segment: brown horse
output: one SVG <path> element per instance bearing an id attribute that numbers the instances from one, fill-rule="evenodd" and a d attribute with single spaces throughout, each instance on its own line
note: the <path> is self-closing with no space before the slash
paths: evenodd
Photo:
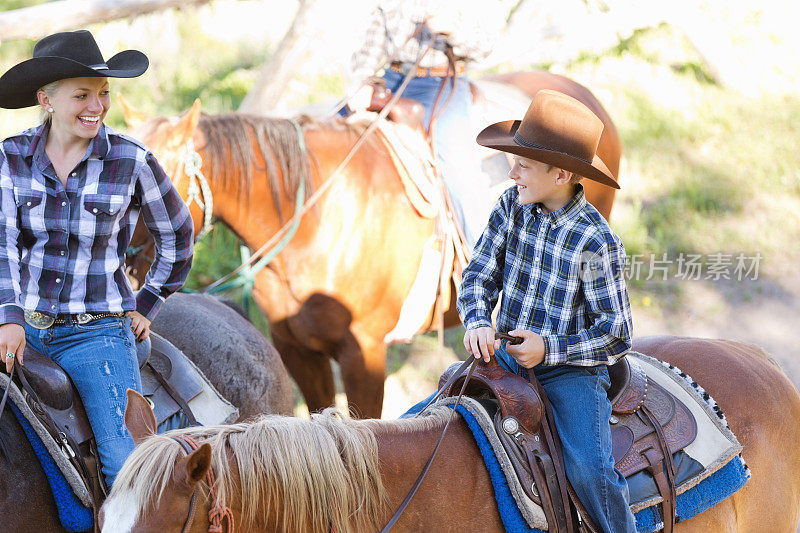
<path id="1" fill-rule="evenodd" d="M 396 421 L 348 421 L 322 414 L 310 421 L 272 417 L 253 424 L 189 430 L 201 446 L 188 456 L 173 440 L 162 436 L 151 438 L 154 419 L 146 403 L 130 396 L 125 422 L 137 442 L 137 449 L 123 468 L 102 513 L 105 520 L 104 530 L 125 533 L 132 530 L 180 532 L 189 515 L 189 500 L 199 485 L 197 509 L 191 532 L 207 531 L 209 502 L 205 475 L 212 465 L 217 479 L 218 501 L 230 507 L 236 531 L 360 531 L 380 529 L 397 508 L 430 455 L 443 429 L 446 409 L 426 418 Z M 701 515 L 677 525 L 678 532 L 793 532 L 800 516 L 800 394 L 761 348 L 737 342 L 670 337 L 636 339 L 634 348 L 667 361 L 691 375 L 714 397 L 743 446 L 743 456 L 753 475 L 742 490 Z M 423 484 L 396 526 L 396 531 L 503 531 L 483 458 L 465 424 L 457 418 Z"/>
<path id="2" fill-rule="evenodd" d="M 307 152 L 302 151 L 295 126 L 291 121 L 234 114 L 201 117 L 198 101 L 177 123 L 161 118 L 145 122 L 134 133 L 150 147 L 171 175 L 184 198 L 188 197 L 189 178 L 177 167 L 189 141 L 197 148 L 213 199 L 213 215 L 231 228 L 252 250 L 262 247 L 293 212 L 298 186 L 304 178 L 307 192 L 318 188 L 329 179 L 337 180 L 310 212 L 303 218 L 293 239 L 269 265 L 256 276 L 254 298 L 270 321 L 273 341 L 306 399 L 310 412 L 332 405 L 334 397 L 334 380 L 329 358 L 338 361 L 350 407 L 363 416 L 380 417 L 385 375 L 385 335 L 393 329 L 416 275 L 426 241 L 433 233 L 433 220 L 420 217 L 406 197 L 401 181 L 384 144 L 372 134 L 337 178 L 330 176 L 354 145 L 361 131 L 337 121 L 321 122 L 304 121 L 302 129 Z M 588 90 L 568 79 L 544 72 L 520 74 L 525 90 L 531 94 L 545 87 L 565 90 L 598 112 L 606 125 L 598 152 L 615 175 L 619 167 L 620 144 L 617 132 L 601 105 Z M 608 218 L 615 190 L 587 182 L 586 196 Z M 149 266 L 142 258 L 153 254 L 146 251 L 134 260 L 132 267 L 141 279 Z M 203 226 L 203 210 L 193 201 L 190 206 L 197 230 Z M 142 117 L 128 108 L 130 122 L 141 122 Z M 143 246 L 142 233 L 134 236 L 133 247 Z M 456 325 L 459 319 L 452 311 L 445 324 Z"/>

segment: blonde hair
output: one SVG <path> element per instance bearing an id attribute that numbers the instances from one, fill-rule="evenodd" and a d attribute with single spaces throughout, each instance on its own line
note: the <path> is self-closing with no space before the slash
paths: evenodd
<path id="1" fill-rule="evenodd" d="M 44 86 L 37 90 L 37 95 L 39 91 L 44 92 L 48 97 L 52 98 L 55 93 L 58 89 L 60 85 L 62 80 L 56 80 Z M 51 119 L 51 113 L 42 107 L 40 110 L 40 119 L 43 124 Z"/>

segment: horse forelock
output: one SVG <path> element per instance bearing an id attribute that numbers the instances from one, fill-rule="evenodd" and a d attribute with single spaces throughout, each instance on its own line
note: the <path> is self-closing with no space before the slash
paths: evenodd
<path id="1" fill-rule="evenodd" d="M 379 470 L 376 439 L 367 425 L 344 419 L 331 410 L 314 416 L 312 421 L 275 415 L 266 415 L 250 423 L 179 430 L 152 437 L 140 444 L 126 462 L 115 481 L 109 504 L 121 501 L 136 508 L 138 514 L 156 507 L 171 479 L 176 461 L 184 452 L 169 436 L 180 434 L 190 435 L 199 443 L 208 442 L 212 447 L 212 466 L 217 480 L 216 489 L 219 500 L 229 505 L 235 500 L 241 505 L 243 528 L 263 527 L 270 516 L 279 521 L 284 530 L 333 530 L 341 532 L 377 529 L 386 504 L 386 497 Z"/>
<path id="2" fill-rule="evenodd" d="M 280 218 L 284 218 L 281 207 L 281 191 L 289 199 L 295 199 L 301 180 L 305 181 L 307 197 L 311 192 L 311 177 L 309 155 L 301 147 L 297 129 L 294 122 L 287 119 L 264 117 L 235 113 L 214 115 L 202 115 L 198 125 L 205 137 L 204 157 L 209 165 L 208 177 L 235 194 L 241 203 L 246 202 L 260 183 L 254 181 L 254 174 L 265 172 L 267 176 L 267 187 Z"/>

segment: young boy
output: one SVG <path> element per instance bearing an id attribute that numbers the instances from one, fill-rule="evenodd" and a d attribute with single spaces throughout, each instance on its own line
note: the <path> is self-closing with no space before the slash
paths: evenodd
<path id="1" fill-rule="evenodd" d="M 457 307 L 466 329 L 464 344 L 469 353 L 488 362 L 493 354 L 501 365 L 526 378 L 531 369 L 548 395 L 562 443 L 567 476 L 594 522 L 605 532 L 635 532 L 634 517 L 630 511 L 627 483 L 614 466 L 610 428 L 611 406 L 606 394 L 610 384 L 607 368 L 629 352 L 632 326 L 628 297 L 622 274 L 625 262 L 624 246 L 602 216 L 586 201 L 580 179 L 589 178 L 619 189 L 615 179 L 595 153 L 603 127 L 601 120 L 577 100 L 555 91 L 543 90 L 536 94 L 523 120 L 502 122 L 485 128 L 476 139 L 479 144 L 515 155 L 510 177 L 517 185 L 500 196 L 465 272 Z M 501 290 L 502 296 L 496 330 L 525 338 L 523 344 L 502 346 L 494 337 L 491 316 Z"/>

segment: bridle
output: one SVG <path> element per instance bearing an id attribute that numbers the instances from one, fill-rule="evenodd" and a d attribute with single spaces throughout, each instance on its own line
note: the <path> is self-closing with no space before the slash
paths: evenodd
<path id="1" fill-rule="evenodd" d="M 182 152 L 179 156 L 177 166 L 173 178 L 173 184 L 179 179 L 181 168 L 189 180 L 185 202 L 189 206 L 195 201 L 202 210 L 204 215 L 202 228 L 195 237 L 195 241 L 201 240 L 213 227 L 213 196 L 207 179 L 202 172 L 203 159 L 195 148 L 193 139 L 189 138 L 184 145 Z"/>
<path id="2" fill-rule="evenodd" d="M 234 518 L 231 509 L 227 506 L 222 504 L 218 499 L 215 487 L 215 479 L 213 468 L 210 467 L 207 473 L 207 481 L 209 488 L 211 500 L 213 504 L 208 513 L 209 523 L 208 533 L 222 533 L 222 519 L 227 518 L 228 533 L 234 533 Z M 194 490 L 190 501 L 190 505 L 187 518 L 182 529 L 182 533 L 187 533 L 192 527 L 197 509 L 197 498 L 199 487 L 196 486 Z M 187 435 L 179 435 L 172 438 L 184 449 L 187 455 L 199 448 L 198 443 L 192 438 Z"/>

